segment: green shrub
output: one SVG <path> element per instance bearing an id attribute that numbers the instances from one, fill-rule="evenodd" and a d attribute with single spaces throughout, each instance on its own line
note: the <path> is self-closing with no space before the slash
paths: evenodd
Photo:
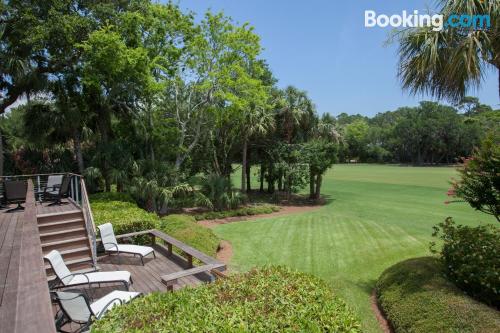
<path id="1" fill-rule="evenodd" d="M 202 220 L 206 220 L 221 219 L 230 217 L 241 216 L 248 216 L 262 214 L 268 214 L 279 211 L 281 209 L 277 206 L 271 205 L 261 205 L 257 206 L 253 206 L 243 207 L 238 209 L 223 211 L 216 211 L 199 214 L 195 215 L 195 219 L 198 221 Z"/>
<path id="2" fill-rule="evenodd" d="M 96 226 L 109 222 L 112 223 L 115 234 L 122 234 L 152 229 L 158 229 L 187 244 L 211 256 L 215 256 L 217 251 L 220 240 L 213 232 L 212 230 L 197 224 L 194 218 L 188 215 L 171 215 L 160 218 L 155 213 L 150 213 L 138 207 L 128 195 L 123 195 L 119 193 L 101 193 L 90 197 L 91 206 L 93 213 Z M 134 242 L 138 244 L 146 244 L 150 242 L 150 236 L 135 237 Z"/>
<path id="3" fill-rule="evenodd" d="M 102 193 L 98 193 L 90 195 L 90 200 L 93 204 L 100 203 L 104 203 L 113 201 L 117 201 L 135 203 L 134 199 L 128 194 L 127 193 L 119 192 L 100 192 Z"/>
<path id="4" fill-rule="evenodd" d="M 447 218 L 446 221 L 435 227 L 434 236 L 438 237 L 444 242 L 440 252 L 440 256 L 446 268 L 446 272 L 449 278 L 460 288 L 472 296 L 491 305 L 500 306 L 500 229 L 491 225 L 472 227 L 456 225 L 451 218 Z"/>
<path id="5" fill-rule="evenodd" d="M 91 197 L 91 206 L 96 226 L 110 222 L 113 226 L 114 231 L 117 235 L 157 228 L 158 218 L 155 214 L 149 213 L 138 207 L 135 203 L 119 201 L 100 201 L 94 202 Z M 151 241 L 149 236 L 138 236 L 133 240 L 138 244 L 145 244 Z"/>
<path id="6" fill-rule="evenodd" d="M 214 256 L 216 255 L 220 240 L 213 232 L 212 230 L 197 224 L 194 218 L 188 215 L 178 215 L 175 214 L 167 216 L 160 219 L 159 228 L 160 230 L 185 243 L 209 255 Z"/>
<path id="7" fill-rule="evenodd" d="M 383 272 L 376 285 L 378 301 L 396 332 L 420 332 L 424 333 L 433 332 L 500 332 L 500 312 L 467 296 L 445 277 L 443 265 L 438 259 L 430 257 L 424 257 L 403 261 L 389 268 Z"/>
<path id="8" fill-rule="evenodd" d="M 342 300 L 338 299 L 329 287 L 322 281 L 312 276 L 281 267 L 269 267 L 248 272 L 193 289 L 183 289 L 174 293 L 153 293 L 120 307 L 116 307 L 100 320 L 95 323 L 92 329 L 93 333 L 122 332 L 282 332 L 360 332 L 359 323 L 352 311 Z"/>

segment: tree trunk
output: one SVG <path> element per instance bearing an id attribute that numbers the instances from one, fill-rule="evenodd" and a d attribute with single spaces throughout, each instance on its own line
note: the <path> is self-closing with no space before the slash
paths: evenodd
<path id="1" fill-rule="evenodd" d="M 106 105 L 98 113 L 98 117 L 99 129 L 101 136 L 101 142 L 104 147 L 103 156 L 103 166 L 102 171 L 105 183 L 105 191 L 110 193 L 111 189 L 110 168 L 109 164 L 109 160 L 107 155 L 107 151 L 109 142 L 110 122 L 110 113 Z"/>
<path id="2" fill-rule="evenodd" d="M 81 146 L 81 139 L 79 131 L 75 131 L 74 138 L 74 151 L 76 158 L 78 166 L 78 170 L 80 175 L 83 175 L 85 169 Z"/>
<path id="3" fill-rule="evenodd" d="M 310 172 L 310 177 L 309 175 L 310 181 L 310 194 L 309 198 L 312 199 L 316 198 L 315 197 L 315 176 L 311 169 Z"/>
<path id="4" fill-rule="evenodd" d="M 152 138 L 154 126 L 154 122 L 152 114 L 152 109 L 150 103 L 148 106 L 148 121 L 149 129 L 150 133 L 148 133 L 148 141 L 150 153 L 150 159 L 154 164 L 155 159 L 155 155 L 153 138 Z"/>
<path id="5" fill-rule="evenodd" d="M 250 192 L 251 190 L 251 171 L 250 154 L 250 150 L 249 152 L 248 150 L 247 155 L 246 172 L 247 192 Z"/>
<path id="6" fill-rule="evenodd" d="M 242 160 L 241 179 L 241 191 L 242 193 L 246 192 L 247 188 L 246 187 L 247 183 L 246 183 L 247 163 L 247 139 L 243 137 L 243 141 Z"/>
<path id="7" fill-rule="evenodd" d="M 1 131 L 0 132 L 0 176 L 4 176 L 4 154 L 3 139 Z"/>
<path id="8" fill-rule="evenodd" d="M 318 174 L 316 180 L 316 189 L 315 198 L 316 200 L 320 199 L 321 188 L 322 182 L 322 175 L 320 174 Z"/>
<path id="9" fill-rule="evenodd" d="M 264 192 L 264 186 L 265 168 L 264 163 L 261 163 L 260 170 L 260 187 L 259 191 L 262 192 Z"/>
<path id="10" fill-rule="evenodd" d="M 274 193 L 275 189 L 275 182 L 274 173 L 275 171 L 273 167 L 272 163 L 269 163 L 268 170 L 269 177 L 268 178 L 268 193 L 270 194 Z"/>

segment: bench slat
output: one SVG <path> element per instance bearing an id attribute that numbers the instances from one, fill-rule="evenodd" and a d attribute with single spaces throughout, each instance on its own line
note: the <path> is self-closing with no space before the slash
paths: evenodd
<path id="1" fill-rule="evenodd" d="M 161 278 L 162 282 L 168 286 L 169 285 L 176 282 L 176 280 L 185 277 L 205 272 L 207 272 L 218 269 L 225 266 L 224 264 L 207 264 L 209 265 L 204 265 L 181 271 L 161 276 Z"/>

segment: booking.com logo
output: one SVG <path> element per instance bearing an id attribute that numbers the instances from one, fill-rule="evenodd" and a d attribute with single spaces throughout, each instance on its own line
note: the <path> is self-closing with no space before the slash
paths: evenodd
<path id="1" fill-rule="evenodd" d="M 455 14 L 451 15 L 445 20 L 443 14 L 419 14 L 418 10 L 414 10 L 410 15 L 407 11 L 403 10 L 401 15 L 396 14 L 389 16 L 384 14 L 378 15 L 374 10 L 365 10 L 365 27 L 371 28 L 377 26 L 383 28 L 389 26 L 396 28 L 405 27 L 432 27 L 434 31 L 441 31 L 445 28 L 468 28 L 481 29 L 490 28 L 491 24 L 490 15 L 479 15 Z"/>

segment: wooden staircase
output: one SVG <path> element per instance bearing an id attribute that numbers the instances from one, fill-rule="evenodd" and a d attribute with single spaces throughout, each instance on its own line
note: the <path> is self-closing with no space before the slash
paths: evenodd
<path id="1" fill-rule="evenodd" d="M 54 213 L 37 214 L 37 219 L 42 249 L 44 255 L 55 249 L 59 251 L 70 271 L 78 271 L 88 269 L 93 266 L 93 262 L 91 245 L 92 243 L 89 237 L 83 211 L 78 209 Z M 54 278 L 54 273 L 47 262 L 45 265 L 46 272 L 49 279 Z"/>

